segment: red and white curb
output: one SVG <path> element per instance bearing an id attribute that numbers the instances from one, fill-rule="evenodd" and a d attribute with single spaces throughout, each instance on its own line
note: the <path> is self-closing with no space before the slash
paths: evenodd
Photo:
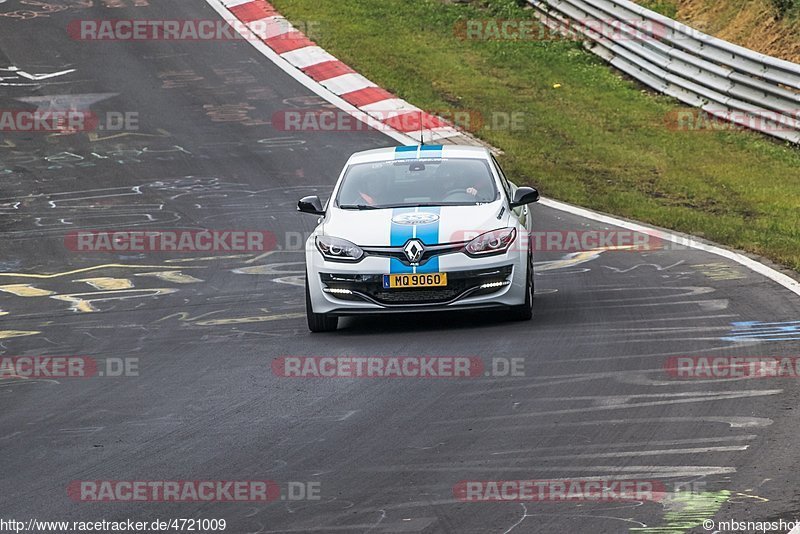
<path id="1" fill-rule="evenodd" d="M 228 13 L 227 21 L 232 17 L 250 29 L 255 37 L 282 60 L 301 72 L 320 86 L 361 112 L 362 117 L 346 109 L 350 114 L 368 123 L 370 119 L 379 122 L 381 131 L 392 130 L 405 134 L 420 142 L 420 133 L 425 143 L 470 144 L 481 144 L 474 139 L 465 135 L 446 120 L 425 112 L 378 86 L 318 46 L 277 12 L 267 0 L 208 0 L 211 5 L 220 4 Z"/>
<path id="2" fill-rule="evenodd" d="M 348 113 L 404 145 L 414 145 L 419 143 L 418 129 L 407 128 L 403 131 L 394 128 L 391 119 L 370 116 L 370 109 L 393 106 L 405 113 L 417 113 L 423 125 L 423 137 L 426 143 L 482 145 L 481 143 L 438 118 L 425 113 L 377 86 L 322 49 L 297 30 L 265 0 L 205 0 L 224 19 L 237 27 L 242 22 L 259 32 L 259 40 L 249 39 L 250 43 L 273 63 L 301 84 L 339 109 Z M 800 297 L 800 282 L 789 276 L 744 255 L 689 236 L 621 219 L 557 201 L 543 198 L 540 203 L 551 208 L 602 223 L 659 236 L 663 239 L 729 259 L 777 283 Z"/>

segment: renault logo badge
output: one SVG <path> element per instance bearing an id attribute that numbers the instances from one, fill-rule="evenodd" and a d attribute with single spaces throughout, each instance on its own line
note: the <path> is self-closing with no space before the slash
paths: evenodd
<path id="1" fill-rule="evenodd" d="M 410 239 L 406 244 L 403 249 L 404 252 L 407 258 L 410 263 L 418 263 L 424 254 L 425 248 L 421 241 L 417 239 Z"/>

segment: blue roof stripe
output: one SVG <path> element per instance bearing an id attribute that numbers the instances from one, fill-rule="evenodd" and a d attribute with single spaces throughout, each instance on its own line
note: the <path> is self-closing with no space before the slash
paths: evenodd
<path id="1" fill-rule="evenodd" d="M 423 145 L 421 146 L 403 146 L 395 148 L 395 159 L 397 160 L 423 158 L 441 158 L 443 155 L 443 145 Z"/>

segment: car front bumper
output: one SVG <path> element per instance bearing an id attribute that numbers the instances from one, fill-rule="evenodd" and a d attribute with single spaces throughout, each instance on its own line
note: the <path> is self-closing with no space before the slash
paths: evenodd
<path id="1" fill-rule="evenodd" d="M 473 258 L 459 252 L 440 256 L 438 272 L 448 273 L 447 287 L 439 288 L 383 289 L 383 276 L 390 273 L 390 260 L 385 257 L 368 256 L 358 263 L 347 263 L 326 261 L 314 244 L 313 237 L 306 243 L 306 257 L 309 291 L 314 312 L 345 316 L 349 315 L 459 310 L 463 309 L 506 308 L 523 304 L 525 300 L 525 278 L 527 253 L 512 249 L 501 255 L 479 258 Z"/>

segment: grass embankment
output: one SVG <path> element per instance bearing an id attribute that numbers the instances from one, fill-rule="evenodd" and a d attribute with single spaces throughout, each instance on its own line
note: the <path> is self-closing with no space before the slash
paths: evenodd
<path id="1" fill-rule="evenodd" d="M 339 0 L 327 3 L 316 0 L 273 0 L 277 8 L 292 21 L 314 21 L 315 41 L 375 82 L 426 110 L 469 110 L 490 118 L 493 113 L 525 113 L 522 130 L 480 128 L 476 135 L 505 151 L 503 162 L 507 172 L 521 182 L 535 185 L 550 197 L 693 234 L 767 257 L 800 271 L 800 150 L 773 142 L 759 134 L 747 132 L 699 132 L 673 131 L 665 126 L 665 117 L 682 107 L 671 99 L 646 93 L 635 83 L 623 79 L 577 43 L 494 40 L 463 40 L 454 29 L 460 20 L 492 18 L 514 19 L 533 18 L 530 11 L 519 8 L 513 0 L 488 0 L 486 8 L 430 0 Z"/>
<path id="2" fill-rule="evenodd" d="M 800 62 L 800 0 L 633 0 L 642 5 L 720 38 L 760 52 L 791 61 Z"/>

